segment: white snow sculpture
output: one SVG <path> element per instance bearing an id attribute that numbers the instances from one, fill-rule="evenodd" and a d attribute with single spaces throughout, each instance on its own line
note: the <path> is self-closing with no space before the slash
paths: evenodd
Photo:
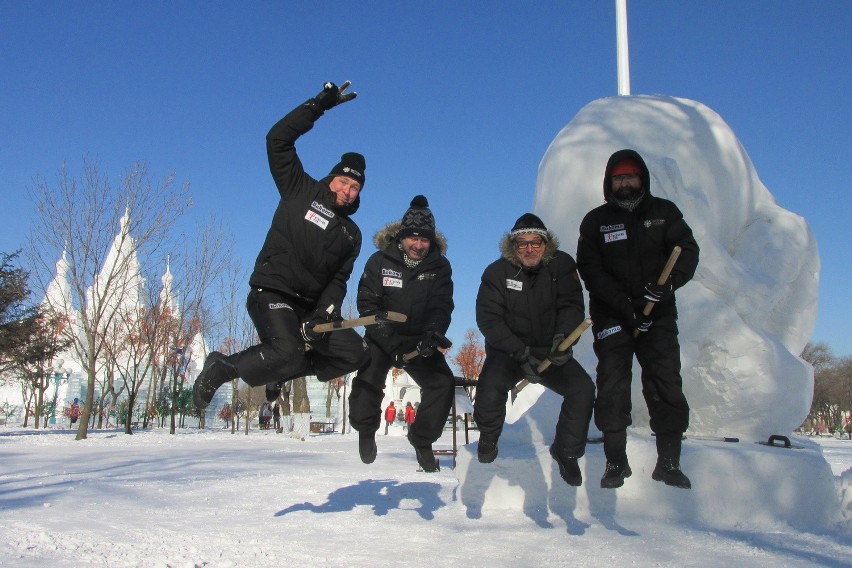
<path id="1" fill-rule="evenodd" d="M 771 434 L 788 434 L 806 419 L 812 395 L 813 369 L 798 357 L 811 335 L 816 319 L 819 263 L 816 243 L 804 219 L 780 207 L 760 180 L 751 161 L 731 129 L 718 114 L 696 101 L 664 96 L 633 96 L 599 99 L 587 105 L 554 139 L 541 161 L 533 210 L 558 234 L 564 249 L 574 254 L 580 221 L 587 212 L 603 202 L 602 179 L 607 158 L 618 149 L 631 148 L 641 153 L 651 171 L 651 194 L 676 202 L 693 230 L 702 250 L 696 278 L 678 292 L 684 389 L 691 407 L 690 433 L 714 435 L 734 434 L 751 439 L 766 439 Z M 634 366 L 634 426 L 647 427 L 647 412 L 641 396 L 638 364 Z M 580 344 L 578 358 L 593 376 L 596 363 L 589 334 Z"/>

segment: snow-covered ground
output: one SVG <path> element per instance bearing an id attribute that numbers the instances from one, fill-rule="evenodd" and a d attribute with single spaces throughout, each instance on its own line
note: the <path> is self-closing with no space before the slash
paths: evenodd
<path id="1" fill-rule="evenodd" d="M 313 566 L 320 567 L 431 566 L 742 566 L 852 566 L 852 529 L 847 521 L 821 526 L 792 528 L 788 523 L 732 523 L 728 526 L 709 526 L 698 521 L 661 519 L 653 510 L 655 498 L 675 496 L 686 504 L 713 480 L 714 473 L 687 469 L 696 487 L 690 492 L 661 485 L 639 466 L 622 489 L 607 492 L 597 487 L 603 462 L 601 445 L 590 445 L 583 466 L 586 479 L 582 488 L 568 487 L 548 460 L 538 472 L 547 504 L 541 508 L 534 494 L 521 509 L 494 507 L 494 494 L 476 500 L 476 492 L 463 487 L 474 471 L 524 473 L 526 465 L 546 454 L 546 446 L 530 445 L 526 457 L 507 444 L 494 464 L 484 465 L 470 459 L 475 443 L 461 449 L 458 468 L 453 471 L 450 456 L 441 456 L 443 469 L 435 474 L 418 473 L 414 456 L 399 427 L 378 438 L 379 456 L 373 465 L 359 462 L 356 435 L 313 434 L 303 441 L 269 431 L 252 431 L 248 436 L 221 430 L 144 431 L 131 436 L 115 431 L 95 431 L 85 440 L 76 442 L 70 429 L 41 432 L 0 427 L 0 565 L 7 566 Z M 852 441 L 821 438 L 818 442 L 836 479 L 852 467 Z M 696 456 L 706 451 L 744 452 L 759 445 L 685 442 L 685 463 L 697 463 Z M 731 480 L 721 502 L 749 501 L 748 485 Z M 632 499 L 645 494 L 648 513 L 613 505 L 619 498 Z M 773 449 L 782 460 L 814 449 L 794 450 Z M 636 433 L 631 434 L 631 460 L 643 443 Z M 450 447 L 450 431 L 436 447 Z M 506 483 L 527 491 L 525 481 Z"/>

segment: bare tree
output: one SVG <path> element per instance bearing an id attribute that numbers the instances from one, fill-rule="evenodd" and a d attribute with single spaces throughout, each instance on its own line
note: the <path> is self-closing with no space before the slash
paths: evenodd
<path id="1" fill-rule="evenodd" d="M 245 283 L 249 280 L 245 264 L 232 254 L 225 256 L 229 261 L 223 266 L 221 278 L 217 280 L 218 310 L 209 318 L 208 335 L 218 351 L 227 355 L 238 352 L 252 345 L 256 340 L 256 334 L 245 307 Z M 239 378 L 232 380 L 232 395 L 230 406 L 232 410 L 239 408 Z M 202 419 L 199 423 L 200 428 L 204 427 L 204 412 L 202 412 Z M 232 434 L 238 427 L 232 419 Z"/>
<path id="2" fill-rule="evenodd" d="M 95 163 L 84 158 L 80 175 L 73 175 L 64 163 L 52 183 L 38 179 L 32 193 L 40 216 L 30 238 L 32 263 L 41 268 L 37 273 L 45 286 L 52 267 L 47 264 L 64 252 L 68 261 L 69 295 L 53 308 L 60 312 L 75 315 L 67 335 L 87 378 L 87 388 L 76 439 L 86 438 L 94 401 L 95 388 L 107 357 L 106 347 L 119 306 L 136 301 L 141 274 L 137 256 L 142 250 L 156 257 L 179 218 L 189 204 L 188 184 L 175 184 L 173 174 L 154 184 L 144 163 L 136 163 L 124 173 L 119 183 L 113 184 Z"/>

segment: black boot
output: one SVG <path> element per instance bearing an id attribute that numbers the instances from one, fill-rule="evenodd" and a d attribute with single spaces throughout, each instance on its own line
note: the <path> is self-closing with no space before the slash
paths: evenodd
<path id="1" fill-rule="evenodd" d="M 237 378 L 236 368 L 232 365 L 227 363 L 225 355 L 216 351 L 212 351 L 207 357 L 203 368 L 201 372 L 198 376 L 193 386 L 193 402 L 199 410 L 205 409 L 212 400 L 218 388 L 230 380 Z"/>
<path id="2" fill-rule="evenodd" d="M 281 388 L 283 384 L 283 381 L 273 383 L 269 383 L 265 385 L 265 397 L 266 401 L 271 403 L 277 400 L 281 394 Z"/>
<path id="3" fill-rule="evenodd" d="M 632 475 L 632 471 L 626 460 L 622 463 L 618 463 L 607 461 L 604 475 L 602 476 L 600 484 L 602 488 L 617 488 L 623 486 L 625 479 Z"/>
<path id="4" fill-rule="evenodd" d="M 477 455 L 479 463 L 491 463 L 496 459 L 498 452 L 497 439 L 489 436 L 480 436 L 477 449 Z"/>
<path id="5" fill-rule="evenodd" d="M 667 485 L 680 488 L 691 489 L 691 483 L 688 477 L 684 475 L 680 468 L 679 463 L 669 458 L 658 458 L 657 464 L 652 474 L 652 479 L 663 482 Z"/>
<path id="6" fill-rule="evenodd" d="M 656 442 L 658 457 L 657 463 L 652 475 L 652 479 L 663 482 L 671 486 L 687 489 L 691 488 L 691 482 L 683 473 L 680 469 L 680 459 L 682 443 L 682 435 L 679 433 L 675 434 L 667 433 L 665 434 L 656 434 Z"/>
<path id="7" fill-rule="evenodd" d="M 578 463 L 578 458 L 569 456 L 562 450 L 556 448 L 556 444 L 550 446 L 550 453 L 559 468 L 560 475 L 566 483 L 572 486 L 580 486 L 582 483 L 582 475 Z"/>
<path id="8" fill-rule="evenodd" d="M 429 445 L 415 444 L 410 437 L 408 439 L 415 450 L 418 463 L 423 470 L 430 473 L 440 471 L 440 466 L 438 461 L 435 457 L 430 443 Z"/>
<path id="9" fill-rule="evenodd" d="M 368 433 L 364 432 L 359 432 L 359 453 L 361 461 L 366 464 L 373 463 L 377 455 L 377 448 L 375 440 L 375 432 Z"/>

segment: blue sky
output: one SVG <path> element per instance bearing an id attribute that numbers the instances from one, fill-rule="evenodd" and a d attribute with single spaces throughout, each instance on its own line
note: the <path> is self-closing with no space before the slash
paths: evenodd
<path id="1" fill-rule="evenodd" d="M 316 93 L 324 81 L 351 80 L 359 98 L 328 113 L 297 146 L 308 171 L 321 178 L 346 150 L 367 155 L 367 179 L 356 219 L 366 238 L 354 281 L 372 250 L 371 237 L 383 224 L 400 218 L 414 194 L 424 193 L 447 240 L 455 274 L 457 306 L 450 334 L 457 342 L 475 323 L 473 306 L 481 272 L 497 255 L 497 242 L 520 214 L 531 209 L 539 160 L 556 134 L 587 102 L 617 94 L 614 1 L 592 2 L 178 2 L 0 2 L 0 116 L 1 251 L 21 248 L 36 212 L 26 193 L 36 175 L 51 178 L 64 160 L 77 172 L 85 155 L 116 179 L 133 161 L 144 160 L 157 178 L 174 171 L 179 180 L 192 182 L 195 206 L 189 214 L 198 221 L 213 213 L 227 220 L 241 257 L 252 263 L 266 233 L 278 197 L 267 167 L 264 142 L 269 127 L 293 107 Z M 852 201 L 846 167 L 850 156 L 851 14 L 848 2 L 740 1 L 688 2 L 628 0 L 632 94 L 662 94 L 698 100 L 721 115 L 739 137 L 763 181 L 782 206 L 804 217 L 817 237 L 822 265 L 819 314 L 813 340 L 827 342 L 838 356 L 852 354 L 849 251 Z M 575 241 L 562 246 L 574 255 Z"/>

